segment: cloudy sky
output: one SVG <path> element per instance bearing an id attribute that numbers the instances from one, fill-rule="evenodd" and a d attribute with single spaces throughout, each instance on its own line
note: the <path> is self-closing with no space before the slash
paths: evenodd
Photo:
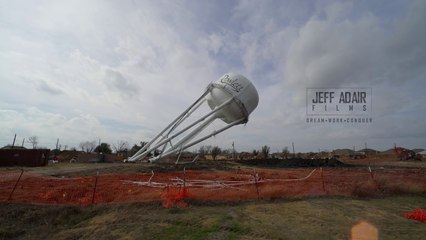
<path id="1" fill-rule="evenodd" d="M 53 148 L 58 137 L 62 146 L 77 147 L 81 141 L 101 141 L 113 144 L 120 140 L 132 144 L 150 139 L 196 99 L 210 82 L 215 81 L 226 72 L 238 72 L 252 81 L 259 93 L 259 104 L 246 125 L 240 125 L 204 143 L 230 149 L 233 141 L 238 151 L 258 149 L 263 145 L 269 145 L 272 151 L 280 151 L 294 142 L 297 151 L 314 151 L 338 148 L 363 148 L 366 142 L 368 147 L 384 150 L 396 144 L 411 148 L 426 147 L 426 1 L 393 0 L 321 1 L 200 1 L 196 0 L 170 1 L 142 1 L 84 0 L 78 1 L 0 0 L 0 145 L 11 144 L 16 132 L 19 145 L 24 137 L 39 136 L 39 146 Z M 373 122 L 368 124 L 342 123 L 316 124 L 306 123 L 306 88 L 339 88 L 343 87 L 371 87 L 373 94 Z M 219 120 L 212 125 L 213 130 L 221 126 Z"/>

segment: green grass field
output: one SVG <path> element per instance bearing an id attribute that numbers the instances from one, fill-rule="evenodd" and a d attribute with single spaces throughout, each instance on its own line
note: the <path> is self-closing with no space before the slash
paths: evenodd
<path id="1" fill-rule="evenodd" d="M 223 203 L 203 202 L 189 202 L 189 207 L 184 209 L 175 208 L 165 209 L 158 203 L 107 205 L 91 207 L 53 206 L 41 206 L 4 203 L 0 205 L 0 239 L 350 239 L 352 226 L 361 221 L 366 221 L 377 227 L 379 239 L 423 239 L 426 234 L 426 224 L 405 218 L 401 215 L 417 208 L 426 208 L 426 194 L 418 194 L 369 199 L 335 198 L 321 198 Z"/>

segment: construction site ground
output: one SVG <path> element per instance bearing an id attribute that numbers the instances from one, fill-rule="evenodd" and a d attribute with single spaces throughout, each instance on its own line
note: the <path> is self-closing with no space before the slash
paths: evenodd
<path id="1" fill-rule="evenodd" d="M 426 225 L 422 222 L 404 218 L 403 214 L 418 208 L 426 209 L 426 162 L 401 162 L 389 159 L 378 164 L 376 159 L 357 160 L 330 161 L 298 161 L 282 160 L 249 162 L 217 161 L 199 161 L 194 164 L 179 165 L 169 164 L 127 163 L 61 163 L 35 168 L 0 168 L 0 181 L 3 185 L 0 189 L 0 239 L 350 239 L 357 224 L 364 223 L 376 230 L 380 239 L 420 239 L 426 235 Z M 187 190 L 182 192 L 184 182 Z M 311 166 L 304 166 L 311 162 Z"/>

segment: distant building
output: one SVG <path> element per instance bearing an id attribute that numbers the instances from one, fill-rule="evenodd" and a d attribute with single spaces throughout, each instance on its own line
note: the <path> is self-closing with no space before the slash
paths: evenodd
<path id="1" fill-rule="evenodd" d="M 0 149 L 26 149 L 26 148 L 22 146 L 17 146 L 7 145 L 1 148 Z"/>
<path id="2" fill-rule="evenodd" d="M 50 154 L 50 150 L 46 149 L 33 149 L 17 148 L 4 148 L 0 149 L 0 166 L 26 166 L 30 167 L 47 166 L 48 160 Z"/>

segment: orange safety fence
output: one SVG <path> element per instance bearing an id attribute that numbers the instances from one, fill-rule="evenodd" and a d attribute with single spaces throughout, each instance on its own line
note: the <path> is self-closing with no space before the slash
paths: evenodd
<path id="1" fill-rule="evenodd" d="M 184 186 L 179 188 L 171 187 L 166 187 L 163 192 L 161 196 L 162 202 L 163 207 L 167 208 L 176 207 L 185 208 L 187 205 L 185 201 L 183 200 L 188 197 L 187 188 Z"/>
<path id="2" fill-rule="evenodd" d="M 253 199 L 264 199 L 310 197 L 315 196 L 354 196 L 358 197 L 373 196 L 378 194 L 407 193 L 419 193 L 426 192 L 426 169 L 377 169 L 373 170 L 349 168 L 345 169 L 327 168 L 314 169 L 270 170 L 265 169 L 249 171 L 198 171 L 194 170 L 178 172 L 114 174 L 102 174 L 93 176 L 77 177 L 70 178 L 39 175 L 28 172 L 14 171 L 0 171 L 0 202 L 7 202 L 41 204 L 91 205 L 96 204 L 157 201 L 162 201 L 164 207 L 186 206 L 185 200 L 218 201 L 235 201 Z"/>
<path id="3" fill-rule="evenodd" d="M 406 213 L 403 216 L 409 219 L 411 219 L 419 221 L 426 223 L 426 210 L 419 208 L 418 208 L 413 211 L 414 212 Z"/>

